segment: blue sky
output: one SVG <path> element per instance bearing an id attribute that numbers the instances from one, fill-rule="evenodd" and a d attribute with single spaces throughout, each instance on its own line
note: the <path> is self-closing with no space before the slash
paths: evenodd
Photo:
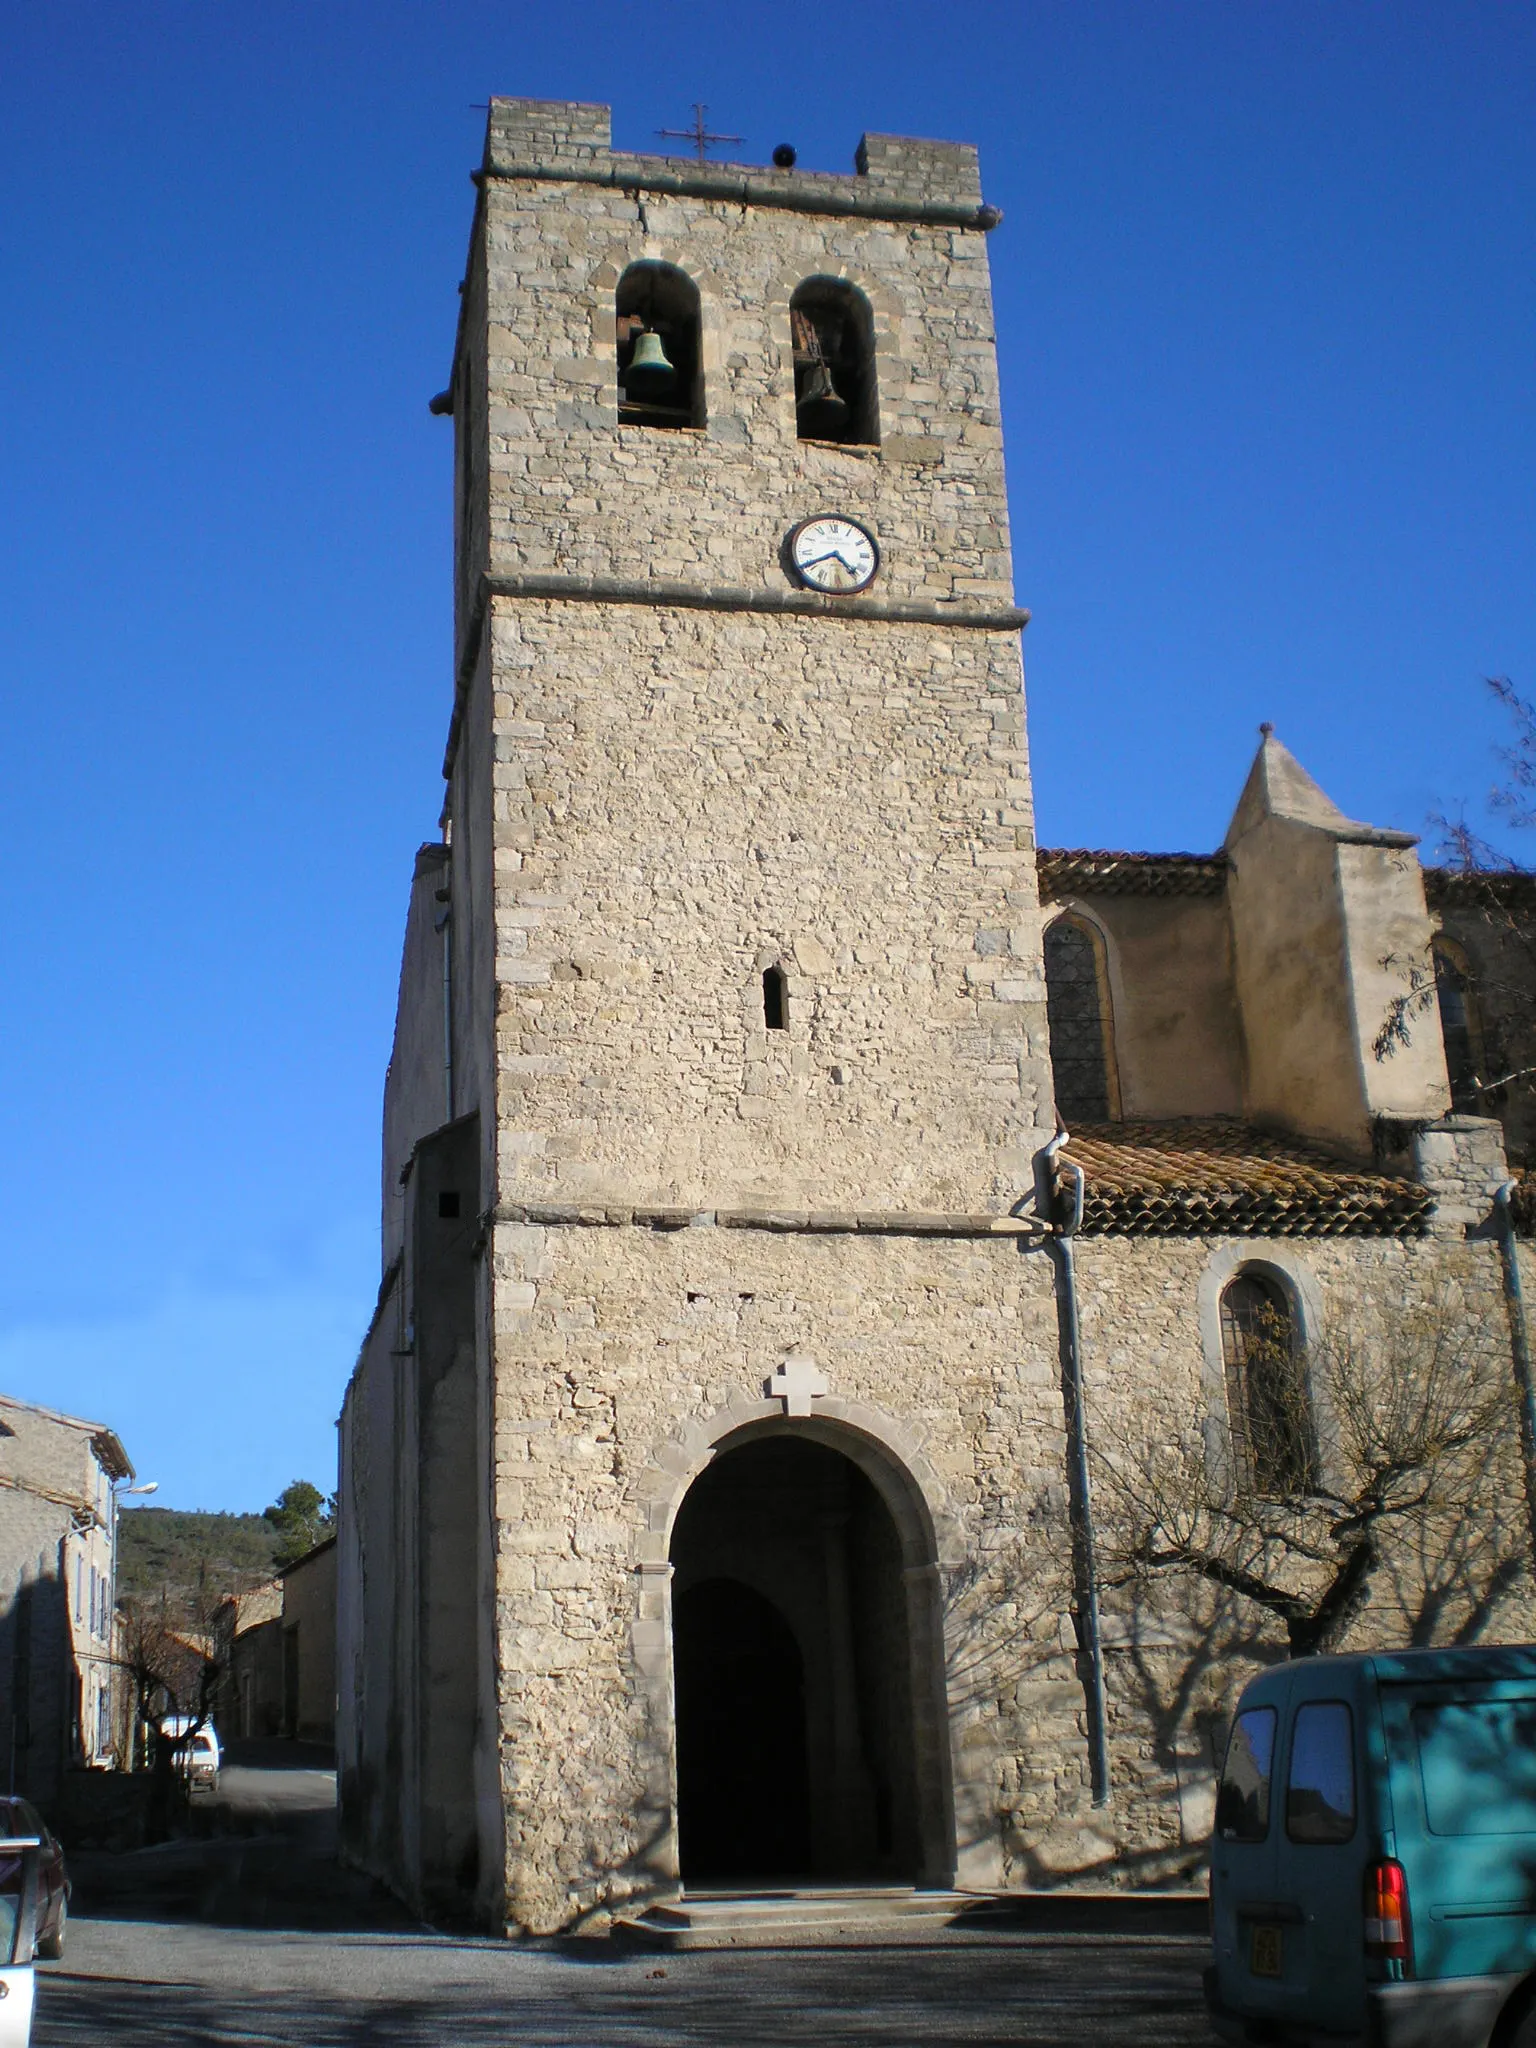
<path id="1" fill-rule="evenodd" d="M 1219 841 L 1264 717 L 1348 811 L 1405 827 L 1487 791 L 1500 727 L 1478 680 L 1497 671 L 1536 691 L 1533 340 L 1536 281 L 1536 9 L 1504 3 L 910 4 L 826 13 L 591 1 L 579 11 L 510 4 L 51 4 L 8 13 L 0 78 L 0 666 L 13 886 L 5 927 L 0 1389 L 111 1421 L 166 1505 L 259 1508 L 296 1474 L 332 1483 L 335 1414 L 377 1283 L 377 1129 L 410 854 L 435 831 L 449 694 L 450 429 L 425 410 L 446 377 L 486 99 L 492 91 L 612 102 L 616 141 L 644 149 L 702 99 L 754 162 L 788 139 L 808 166 L 845 169 L 863 129 L 976 140 L 1003 226 L 992 238 L 1020 599 L 1035 613 L 1025 641 L 1041 835 L 1049 843 L 1205 848 Z"/>

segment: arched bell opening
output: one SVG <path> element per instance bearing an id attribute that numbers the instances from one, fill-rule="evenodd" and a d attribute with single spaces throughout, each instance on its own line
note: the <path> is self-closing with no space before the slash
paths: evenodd
<path id="1" fill-rule="evenodd" d="M 879 427 L 873 315 L 867 298 L 855 285 L 829 277 L 814 277 L 803 282 L 793 293 L 790 310 L 794 370 L 797 437 L 802 440 L 877 446 Z"/>
<path id="2" fill-rule="evenodd" d="M 655 261 L 632 264 L 622 275 L 615 295 L 619 423 L 666 429 L 701 427 L 705 424 L 699 294 L 694 282 L 675 266 Z"/>
<path id="3" fill-rule="evenodd" d="M 947 1882 L 953 1869 L 953 1827 L 947 1820 L 946 1740 L 935 1565 L 914 1557 L 914 1516 L 902 1528 L 881 1484 L 812 1425 L 771 1427 L 723 1449 L 693 1482 L 676 1515 L 670 1547 L 678 1854 L 684 1884 Z"/>

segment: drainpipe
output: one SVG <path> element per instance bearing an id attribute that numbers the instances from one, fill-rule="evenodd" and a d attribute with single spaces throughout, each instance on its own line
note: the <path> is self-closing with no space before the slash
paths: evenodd
<path id="1" fill-rule="evenodd" d="M 1536 1405 L 1529 1332 L 1518 1254 L 1512 1198 L 1518 1183 L 1508 1179 L 1495 1191 L 1494 1207 L 1511 1341 L 1512 1360 L 1518 1395 L 1527 1510 L 1531 1531 L 1533 1556 L 1536 1556 Z"/>
<path id="2" fill-rule="evenodd" d="M 1057 1219 L 1048 1243 L 1055 1266 L 1068 1446 L 1078 1609 L 1082 1637 L 1089 1661 L 1088 1706 L 1090 1773 L 1093 1806 L 1104 1807 L 1110 1803 L 1106 1692 L 1097 1587 L 1096 1547 L 1092 1514 L 1074 1241 L 1083 1213 L 1086 1179 L 1079 1164 L 1064 1158 L 1059 1163 L 1075 1180 L 1068 1216 Z M 1042 1196 L 1049 1194 L 1050 1166 L 1070 1135 L 1060 1127 L 1036 1158 Z"/>
<path id="3" fill-rule="evenodd" d="M 442 970 L 443 1036 L 445 1101 L 445 1122 L 452 1122 L 454 1117 L 454 1088 L 452 1044 L 451 910 L 449 889 L 436 891 L 437 900 L 445 906 L 435 920 L 435 928 L 443 937 Z"/>

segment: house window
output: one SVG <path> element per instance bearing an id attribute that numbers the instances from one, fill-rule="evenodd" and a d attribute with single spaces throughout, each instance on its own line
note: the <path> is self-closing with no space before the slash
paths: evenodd
<path id="1" fill-rule="evenodd" d="M 767 1030 L 783 1031 L 788 1029 L 788 995 L 787 978 L 782 967 L 771 965 L 763 973 L 764 1020 Z"/>
<path id="2" fill-rule="evenodd" d="M 1223 1291 L 1220 1302 L 1221 1339 L 1235 1464 L 1241 1482 L 1262 1498 L 1278 1498 L 1308 1491 L 1316 1479 L 1312 1422 L 1293 1306 L 1279 1285 L 1260 1272 L 1240 1272 Z"/>
<path id="3" fill-rule="evenodd" d="M 790 299 L 797 435 L 802 440 L 873 446 L 880 441 L 872 311 L 862 291 L 843 280 L 816 276 L 802 283 Z"/>
<path id="4" fill-rule="evenodd" d="M 1045 930 L 1044 945 L 1048 1025 L 1057 1112 L 1068 1126 L 1107 1122 L 1119 1114 L 1114 1072 L 1112 1018 L 1103 940 L 1097 930 L 1085 920 L 1069 914 L 1059 917 Z"/>
<path id="5" fill-rule="evenodd" d="M 1436 936 L 1432 948 L 1435 984 L 1453 1108 L 1456 1112 L 1477 1114 L 1480 1106 L 1481 1031 L 1467 957 L 1456 942 Z"/>
<path id="6" fill-rule="evenodd" d="M 699 294 L 691 279 L 673 265 L 656 262 L 631 264 L 619 282 L 615 299 L 619 423 L 663 429 L 701 427 L 705 424 Z"/>

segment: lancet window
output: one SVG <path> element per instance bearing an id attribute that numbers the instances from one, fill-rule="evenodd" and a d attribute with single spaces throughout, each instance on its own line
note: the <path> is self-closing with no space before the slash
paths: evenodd
<path id="1" fill-rule="evenodd" d="M 1113 1023 L 1103 938 L 1089 921 L 1069 913 L 1056 918 L 1045 930 L 1044 946 L 1048 1025 L 1057 1112 L 1068 1126 L 1108 1122 L 1119 1114 L 1114 1062 Z"/>
<path id="2" fill-rule="evenodd" d="M 1261 1498 L 1282 1498 L 1305 1492 L 1314 1484 L 1316 1464 L 1314 1431 L 1294 1309 L 1284 1289 L 1268 1275 L 1249 1269 L 1238 1273 L 1220 1295 L 1220 1327 L 1234 1461 L 1242 1483 Z"/>

